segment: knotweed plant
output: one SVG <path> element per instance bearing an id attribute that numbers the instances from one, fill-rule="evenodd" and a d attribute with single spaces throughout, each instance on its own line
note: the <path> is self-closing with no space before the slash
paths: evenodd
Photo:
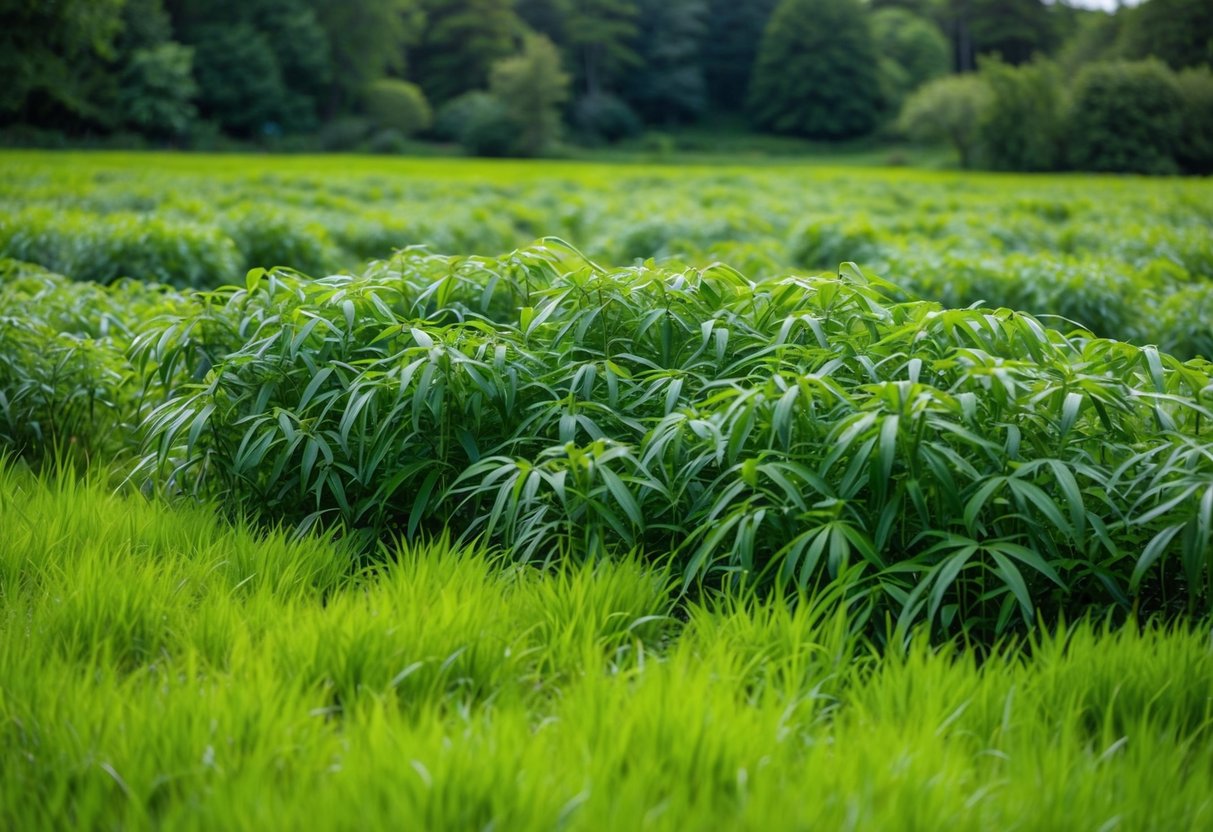
<path id="1" fill-rule="evenodd" d="M 1076 331 L 1064 332 L 1012 310 L 891 301 L 894 288 L 848 264 L 841 274 L 753 281 L 726 267 L 603 269 L 557 240 L 497 258 L 441 257 L 411 250 L 362 274 L 310 280 L 286 271 L 252 271 L 245 286 L 210 293 L 200 314 L 165 318 L 135 340 L 132 355 L 149 376 L 177 380 L 170 397 L 143 422 L 146 450 L 140 472 L 175 491 L 201 495 L 308 527 L 337 525 L 371 540 L 454 527 L 466 539 L 493 540 L 525 560 L 588 559 L 626 552 L 673 553 L 685 587 L 727 581 L 807 589 L 842 580 L 871 609 L 906 625 L 925 619 L 945 628 L 993 633 L 1071 608 L 1206 612 L 1213 569 L 1213 457 L 1210 365 Z"/>

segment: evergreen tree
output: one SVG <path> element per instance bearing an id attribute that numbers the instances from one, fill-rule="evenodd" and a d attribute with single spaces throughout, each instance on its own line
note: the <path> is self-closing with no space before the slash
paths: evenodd
<path id="1" fill-rule="evenodd" d="M 577 0 L 570 4 L 567 19 L 568 43 L 574 71 L 585 94 L 593 95 L 613 89 L 623 74 L 639 64 L 640 59 L 633 46 L 640 29 L 638 0 Z"/>
<path id="2" fill-rule="evenodd" d="M 706 46 L 702 49 L 705 78 L 711 100 L 718 106 L 725 109 L 737 109 L 740 102 L 744 102 L 749 89 L 751 76 L 763 35 L 778 0 L 709 0 L 709 19 Z"/>
<path id="3" fill-rule="evenodd" d="M 113 119 L 104 104 L 112 97 L 114 78 L 108 67 L 117 55 L 115 42 L 123 27 L 122 12 L 123 0 L 60 0 L 56 2 L 30 2 L 26 0 L 0 0 L 0 111 L 0 116 L 50 127 L 67 127 L 83 123 L 107 126 Z"/>
<path id="4" fill-rule="evenodd" d="M 641 0 L 640 12 L 644 25 L 638 40 L 639 65 L 629 76 L 624 91 L 626 99 L 650 122 L 669 122 L 693 120 L 705 109 L 707 101 L 705 80 L 700 51 L 706 32 L 707 9 L 704 0 Z"/>
<path id="5" fill-rule="evenodd" d="M 1139 6 L 1122 13 L 1128 17 L 1122 31 L 1121 47 L 1125 56 L 1131 58 L 1157 57 L 1176 69 L 1213 64 L 1213 3 L 1208 0 L 1150 0 Z"/>
<path id="6" fill-rule="evenodd" d="M 426 16 L 425 28 L 411 59 L 411 74 L 421 86 L 432 103 L 440 104 L 470 90 L 484 87 L 488 80 L 490 68 L 496 61 L 513 53 L 524 26 L 513 10 L 513 0 L 422 0 Z"/>
<path id="7" fill-rule="evenodd" d="M 856 0 L 781 0 L 766 29 L 756 64 L 749 99 L 754 118 L 760 126 L 773 131 L 820 139 L 844 139 L 869 133 L 878 125 L 881 97 L 875 46 L 865 8 Z"/>

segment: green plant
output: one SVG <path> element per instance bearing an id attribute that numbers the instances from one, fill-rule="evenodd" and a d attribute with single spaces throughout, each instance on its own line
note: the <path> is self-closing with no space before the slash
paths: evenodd
<path id="1" fill-rule="evenodd" d="M 991 93 L 985 82 L 977 76 L 950 76 L 929 82 L 916 91 L 906 100 L 898 122 L 898 128 L 914 139 L 920 141 L 945 141 L 957 151 L 961 168 L 972 168 L 976 157 L 980 139 L 980 125 L 990 104 Z"/>
<path id="2" fill-rule="evenodd" d="M 1157 60 L 1136 63 L 1114 62 L 1091 64 L 1082 70 L 1075 81 L 1068 121 L 1067 151 L 1070 163 L 1079 169 L 1121 172 L 1176 173 L 1175 151 L 1183 129 L 1184 101 L 1172 73 Z"/>
<path id="3" fill-rule="evenodd" d="M 775 132 L 829 140 L 858 137 L 873 131 L 879 122 L 880 94 L 876 49 L 865 10 L 856 0 L 782 0 L 774 11 L 766 29 L 753 71 L 749 96 L 749 108 L 759 126 Z"/>
<path id="4" fill-rule="evenodd" d="M 384 78 L 370 84 L 364 94 L 364 106 L 369 117 L 381 127 L 394 129 L 406 137 L 429 130 L 433 120 L 430 106 L 420 88 L 414 84 L 396 79 Z"/>

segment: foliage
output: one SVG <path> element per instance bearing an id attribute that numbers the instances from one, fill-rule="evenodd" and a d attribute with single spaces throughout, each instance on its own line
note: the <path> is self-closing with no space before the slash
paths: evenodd
<path id="1" fill-rule="evenodd" d="M 979 126 L 990 103 L 990 92 L 984 80 L 972 75 L 942 77 L 926 84 L 906 100 L 898 122 L 899 129 L 918 141 L 946 141 L 957 151 L 961 167 L 968 168 L 973 165 L 980 136 Z"/>
<path id="2" fill-rule="evenodd" d="M 0 539 L 0 750 L 0 823 L 6 828 L 244 827 L 255 822 L 320 830 L 348 828 L 353 805 L 361 828 L 656 829 L 903 828 L 910 819 L 924 827 L 1074 829 L 1115 817 L 1129 829 L 1208 828 L 1213 748 L 1209 735 L 1213 659 L 1205 627 L 1103 626 L 1083 621 L 984 653 L 967 646 L 933 649 L 921 638 L 878 651 L 854 633 L 857 622 L 824 598 L 790 603 L 733 596 L 672 605 L 667 572 L 625 560 L 543 571 L 504 567 L 498 558 L 442 543 L 385 547 L 387 566 L 350 577 L 349 552 L 327 540 L 226 526 L 208 507 L 178 509 L 119 495 L 98 478 L 34 477 L 9 465 L 0 474 L 6 533 Z M 828 799 L 788 800 L 809 782 Z"/>
<path id="3" fill-rule="evenodd" d="M 1057 169 L 1063 162 L 1063 145 L 1065 141 L 1065 93 L 1057 67 L 1048 61 L 1037 61 L 1017 68 L 996 60 L 982 61 L 980 76 L 990 89 L 990 95 L 980 125 L 980 136 L 984 163 L 996 170 L 1045 171 Z"/>
<path id="4" fill-rule="evenodd" d="M 1157 60 L 1138 63 L 1116 62 L 1090 64 L 1082 71 L 1075 82 L 1069 119 L 1067 148 L 1072 164 L 1081 169 L 1119 172 L 1176 173 L 1174 153 L 1183 128 L 1183 98 L 1172 74 Z"/>
<path id="5" fill-rule="evenodd" d="M 512 0 L 421 0 L 421 6 L 425 13 L 425 24 L 411 58 L 413 74 L 432 102 L 443 103 L 467 91 L 482 88 L 487 84 L 492 64 L 513 54 L 521 24 L 514 12 Z"/>
<path id="6" fill-rule="evenodd" d="M 878 123 L 880 97 L 876 50 L 863 7 L 855 0 L 781 0 L 768 24 L 754 70 L 749 97 L 750 108 L 758 124 L 773 131 L 823 139 L 849 138 L 871 132 Z"/>
<path id="7" fill-rule="evenodd" d="M 902 8 L 884 8 L 876 11 L 870 16 L 880 68 L 886 108 L 896 113 L 907 96 L 927 82 L 947 74 L 951 66 L 951 54 L 948 42 L 935 24 Z"/>
<path id="8" fill-rule="evenodd" d="M 640 34 L 638 67 L 624 81 L 625 96 L 649 123 L 669 123 L 693 120 L 702 114 L 707 105 L 707 93 L 701 49 L 707 29 L 707 6 L 704 0 L 640 0 L 639 9 L 645 25 Z"/>
<path id="9" fill-rule="evenodd" d="M 739 102 L 745 102 L 750 87 L 752 71 L 767 24 L 777 4 L 777 0 L 750 0 L 740 3 L 729 0 L 708 0 L 708 29 L 707 46 L 704 50 L 704 69 L 706 85 L 713 104 L 725 110 L 734 109 Z"/>
<path id="10" fill-rule="evenodd" d="M 238 136 L 253 136 L 261 134 L 282 119 L 286 93 L 280 71 L 266 38 L 249 24 L 238 24 L 231 26 L 208 25 L 197 30 L 193 44 L 195 51 L 195 73 L 199 86 L 199 107 L 203 116 L 214 120 L 227 131 Z"/>
<path id="11" fill-rule="evenodd" d="M 583 96 L 576 101 L 573 108 L 572 122 L 575 128 L 584 136 L 596 141 L 605 141 L 611 143 L 639 135 L 643 130 L 643 123 L 635 112 L 619 97 L 605 93 Z"/>
<path id="12" fill-rule="evenodd" d="M 394 129 L 405 136 L 411 136 L 429 129 L 432 123 L 433 116 L 425 96 L 417 85 L 395 79 L 382 79 L 370 85 L 365 92 L 364 105 L 369 116 L 380 126 Z"/>
<path id="13" fill-rule="evenodd" d="M 122 78 L 120 100 L 126 123 L 150 136 L 173 138 L 185 135 L 197 114 L 193 102 L 198 90 L 192 71 L 193 52 L 190 48 L 169 42 L 147 49 L 139 49 L 134 52 Z"/>
<path id="14" fill-rule="evenodd" d="M 1176 69 L 1213 64 L 1213 7 L 1203 0 L 1149 0 L 1126 12 L 1126 20 L 1121 32 L 1120 47 L 1126 57 L 1134 59 L 1156 57 Z"/>
<path id="15" fill-rule="evenodd" d="M 133 347 L 139 365 L 207 373 L 147 416 L 145 472 L 179 492 L 210 495 L 221 503 L 308 525 L 337 522 L 380 539 L 386 532 L 413 536 L 441 523 L 500 542 L 519 559 L 576 559 L 634 550 L 673 553 L 685 585 L 728 580 L 810 588 L 841 581 L 868 610 L 975 632 L 995 632 L 1082 604 L 1097 609 L 1208 610 L 1211 488 L 1207 362 L 1184 364 L 1155 350 L 1049 330 L 1029 315 L 990 309 L 946 310 L 930 303 L 891 303 L 882 284 L 859 276 L 779 279 L 756 284 L 727 269 L 606 271 L 548 246 L 489 260 L 404 253 L 358 277 L 302 280 L 287 273 L 251 274 L 246 288 L 222 290 L 205 310 L 166 319 Z"/>
<path id="16" fill-rule="evenodd" d="M 505 106 L 513 127 L 513 138 L 510 148 L 511 153 L 523 156 L 536 156 L 548 151 L 559 141 L 562 125 L 560 107 L 567 99 L 570 80 L 561 67 L 559 54 L 552 42 L 542 35 L 533 35 L 526 39 L 520 55 L 500 61 L 492 66 L 489 91 Z"/>
<path id="17" fill-rule="evenodd" d="M 1176 75 L 1176 82 L 1183 105 L 1181 125 L 1175 149 L 1175 159 L 1186 172 L 1207 175 L 1213 173 L 1213 72 L 1208 67 L 1184 70 Z"/>

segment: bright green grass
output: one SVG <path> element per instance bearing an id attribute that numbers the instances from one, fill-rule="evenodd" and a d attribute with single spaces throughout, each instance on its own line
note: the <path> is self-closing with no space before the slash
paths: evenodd
<path id="1" fill-rule="evenodd" d="M 113 497 L 98 481 L 35 477 L 6 465 L 0 473 L 0 828 L 699 829 L 703 828 L 1190 830 L 1213 825 L 1213 649 L 1203 628 L 1103 631 L 1086 623 L 979 661 L 964 649 L 933 651 L 920 642 L 881 657 L 848 633 L 846 621 L 809 604 L 716 602 L 675 608 L 667 574 L 623 560 L 551 573 L 503 567 L 487 555 L 434 545 L 406 549 L 383 571 L 350 579 L 343 552 L 323 540 L 292 541 L 223 526 L 205 509 L 171 511 L 135 498 Z"/>

